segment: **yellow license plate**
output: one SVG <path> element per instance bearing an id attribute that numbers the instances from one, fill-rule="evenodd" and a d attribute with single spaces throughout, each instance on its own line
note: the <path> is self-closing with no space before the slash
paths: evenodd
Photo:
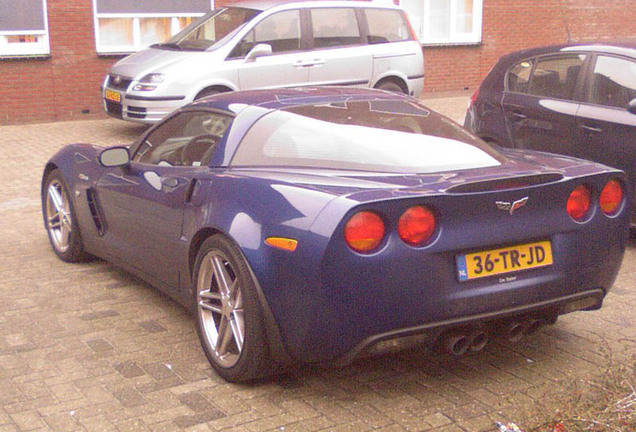
<path id="1" fill-rule="evenodd" d="M 478 278 L 504 274 L 552 265 L 553 261 L 551 246 L 549 240 L 484 251 L 460 255 L 456 258 L 458 277 L 460 281 L 465 281 Z"/>
<path id="2" fill-rule="evenodd" d="M 109 90 L 105 90 L 105 94 L 104 95 L 105 99 L 113 101 L 119 103 L 121 102 L 121 97 L 120 93 L 113 91 Z"/>

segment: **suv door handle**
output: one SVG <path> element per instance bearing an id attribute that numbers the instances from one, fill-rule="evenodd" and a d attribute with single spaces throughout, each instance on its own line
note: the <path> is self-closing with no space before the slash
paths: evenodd
<path id="1" fill-rule="evenodd" d="M 511 113 L 515 118 L 520 119 L 526 119 L 527 117 L 526 115 L 520 112 L 512 110 Z"/>
<path id="2" fill-rule="evenodd" d="M 589 125 L 582 123 L 583 124 L 579 124 L 579 127 L 589 132 L 596 132 L 594 133 L 602 132 L 602 128 Z"/>

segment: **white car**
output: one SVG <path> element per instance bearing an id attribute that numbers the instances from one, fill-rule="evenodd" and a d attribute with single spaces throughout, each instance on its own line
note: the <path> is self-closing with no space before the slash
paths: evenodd
<path id="1" fill-rule="evenodd" d="M 144 123 L 155 123 L 176 109 L 192 101 L 215 93 L 260 88 L 333 85 L 377 88 L 419 96 L 422 90 L 424 78 L 424 65 L 422 49 L 403 10 L 388 2 L 328 1 L 283 3 L 263 2 L 237 3 L 212 11 L 187 27 L 167 42 L 150 46 L 115 63 L 104 80 L 102 91 L 105 110 L 109 115 L 126 120 Z"/>

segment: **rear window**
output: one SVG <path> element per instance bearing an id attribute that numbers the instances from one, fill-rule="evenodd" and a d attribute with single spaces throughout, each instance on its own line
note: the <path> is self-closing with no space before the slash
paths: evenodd
<path id="1" fill-rule="evenodd" d="M 403 41 L 412 39 L 410 29 L 404 13 L 397 10 L 371 9 L 365 9 L 369 30 L 368 40 L 369 44 Z"/>
<path id="2" fill-rule="evenodd" d="M 354 8 L 317 8 L 311 10 L 311 21 L 315 48 L 322 48 L 335 47 L 360 44 L 361 40 L 360 32 Z"/>
<path id="3" fill-rule="evenodd" d="M 413 102 L 380 100 L 368 101 L 346 101 L 321 105 L 303 106 L 270 113 L 254 124 L 238 148 L 232 161 L 232 166 L 277 166 L 318 168 L 399 173 L 427 173 L 496 166 L 501 164 L 501 158 L 494 150 L 453 122 Z"/>

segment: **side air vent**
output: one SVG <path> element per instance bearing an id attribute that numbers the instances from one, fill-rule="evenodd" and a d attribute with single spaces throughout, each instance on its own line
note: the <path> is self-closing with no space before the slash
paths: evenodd
<path id="1" fill-rule="evenodd" d="M 97 197 L 94 189 L 86 189 L 86 195 L 88 204 L 91 215 L 96 228 L 99 235 L 102 236 L 105 234 L 105 226 L 101 211 L 99 210 L 99 206 L 97 201 Z"/>
<path id="2" fill-rule="evenodd" d="M 548 174 L 544 174 L 493 180 L 474 182 L 462 184 L 448 189 L 447 192 L 452 193 L 472 193 L 505 190 L 515 189 L 548 183 L 559 181 L 563 178 L 563 175 L 556 173 L 552 173 Z"/>

